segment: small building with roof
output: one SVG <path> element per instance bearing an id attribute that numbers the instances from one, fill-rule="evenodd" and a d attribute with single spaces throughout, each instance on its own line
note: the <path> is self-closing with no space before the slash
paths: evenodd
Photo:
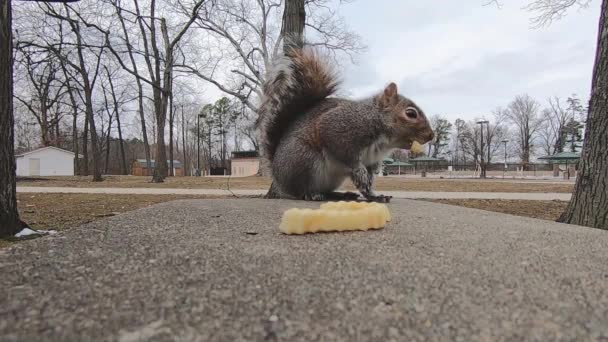
<path id="1" fill-rule="evenodd" d="M 252 176 L 257 174 L 259 170 L 260 166 L 260 159 L 258 151 L 252 150 L 248 151 L 238 151 L 232 152 L 231 163 L 231 176 L 243 177 Z"/>
<path id="2" fill-rule="evenodd" d="M 16 175 L 21 177 L 38 176 L 74 176 L 74 163 L 76 156 L 74 152 L 51 146 L 47 146 L 24 153 L 15 156 L 16 162 Z"/>
<path id="3" fill-rule="evenodd" d="M 576 176 L 576 165 L 580 158 L 580 154 L 576 152 L 570 152 L 564 151 L 552 155 L 542 156 L 537 159 L 541 160 L 545 160 L 554 165 L 554 176 L 558 177 L 561 171 L 564 179 L 568 179 L 572 176 Z"/>

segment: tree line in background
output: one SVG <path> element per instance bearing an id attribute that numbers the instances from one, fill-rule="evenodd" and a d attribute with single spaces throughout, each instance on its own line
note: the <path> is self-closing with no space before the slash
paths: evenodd
<path id="1" fill-rule="evenodd" d="M 283 26 L 283 2 L 276 0 L 175 1 L 163 0 L 103 0 L 65 4 L 43 3 L 14 3 L 14 81 L 16 148 L 22 150 L 43 146 L 58 146 L 82 155 L 82 162 L 76 164 L 76 172 L 100 182 L 103 173 L 127 174 L 132 159 L 156 160 L 153 181 L 160 182 L 173 171 L 173 159 L 183 159 L 187 173 L 198 167 L 198 142 L 202 143 L 202 168 L 225 167 L 231 150 L 257 149 L 253 126 L 265 71 L 282 44 Z M 358 36 L 347 28 L 330 0 L 311 0 L 304 3 L 308 14 L 306 25 L 311 31 L 308 40 L 332 56 L 352 56 L 364 48 Z M 208 84 L 227 95 L 211 105 L 205 103 L 202 87 Z"/>
<path id="2" fill-rule="evenodd" d="M 485 163 L 495 162 L 497 157 L 506 155 L 509 160 L 520 163 L 525 170 L 534 156 L 553 155 L 564 151 L 579 152 L 582 146 L 587 110 L 575 94 L 564 100 L 558 97 L 548 98 L 544 108 L 539 102 L 528 95 L 524 94 L 518 96 L 506 106 L 496 108 L 490 118 L 482 117 L 478 119 L 467 121 L 458 118 L 453 124 L 440 114 L 429 117 L 435 133 L 435 139 L 428 144 L 426 152 L 430 157 L 446 159 L 455 165 L 476 164 L 481 163 L 482 155 Z M 483 151 L 482 148 L 482 129 L 483 131 Z"/>

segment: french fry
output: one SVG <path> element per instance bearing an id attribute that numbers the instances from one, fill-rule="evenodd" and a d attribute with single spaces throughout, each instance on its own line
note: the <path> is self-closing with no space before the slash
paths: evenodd
<path id="1" fill-rule="evenodd" d="M 410 151 L 415 154 L 422 153 L 423 151 L 423 146 L 418 143 L 419 142 L 414 141 L 412 144 Z"/>
<path id="2" fill-rule="evenodd" d="M 360 202 L 329 202 L 321 205 L 319 209 L 307 209 L 293 208 L 284 212 L 279 229 L 282 233 L 289 234 L 300 234 L 320 232 L 361 230 L 365 231 L 371 229 L 382 229 L 391 218 L 390 212 L 385 204 Z"/>

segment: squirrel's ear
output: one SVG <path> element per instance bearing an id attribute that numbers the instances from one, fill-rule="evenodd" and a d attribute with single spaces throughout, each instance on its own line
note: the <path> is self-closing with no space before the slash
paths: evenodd
<path id="1" fill-rule="evenodd" d="M 393 82 L 392 82 L 385 88 L 384 92 L 384 96 L 387 98 L 391 98 L 396 97 L 398 93 L 397 89 L 397 85 Z"/>
<path id="2" fill-rule="evenodd" d="M 384 90 L 382 94 L 377 98 L 377 102 L 381 108 L 387 108 L 395 104 L 396 103 L 398 98 L 397 87 L 395 83 L 391 82 Z"/>

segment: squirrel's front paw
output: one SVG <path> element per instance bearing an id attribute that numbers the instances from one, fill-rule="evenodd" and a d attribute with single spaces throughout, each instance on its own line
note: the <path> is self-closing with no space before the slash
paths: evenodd
<path id="1" fill-rule="evenodd" d="M 369 202 L 388 203 L 389 203 L 392 198 L 392 196 L 380 195 L 375 195 L 373 196 L 369 196 L 365 199 Z"/>

